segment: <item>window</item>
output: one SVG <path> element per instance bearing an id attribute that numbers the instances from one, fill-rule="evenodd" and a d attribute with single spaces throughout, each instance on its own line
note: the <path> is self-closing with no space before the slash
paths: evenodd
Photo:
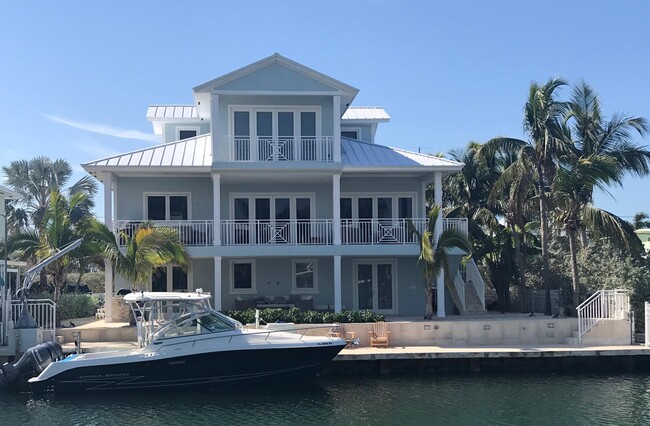
<path id="1" fill-rule="evenodd" d="M 359 130 L 355 130 L 347 129 L 341 131 L 341 137 L 347 138 L 350 139 L 359 140 Z"/>
<path id="2" fill-rule="evenodd" d="M 176 292 L 186 292 L 191 290 L 189 283 L 189 275 L 188 270 L 183 269 L 183 267 L 174 265 L 165 265 L 167 266 L 160 267 L 152 274 L 151 283 L 151 290 L 155 292 L 167 292 L 171 291 Z"/>
<path id="3" fill-rule="evenodd" d="M 230 268 L 231 276 L 231 286 L 230 290 L 231 294 L 252 294 L 256 293 L 255 278 L 255 262 L 252 260 L 233 260 Z"/>
<path id="4" fill-rule="evenodd" d="M 176 140 L 182 140 L 195 137 L 199 135 L 200 129 L 201 128 L 194 126 L 190 126 L 192 127 L 177 127 L 176 130 Z"/>
<path id="5" fill-rule="evenodd" d="M 317 278 L 317 261 L 314 259 L 298 259 L 293 261 L 293 274 L 294 278 L 293 283 L 293 293 L 318 293 Z"/>
<path id="6" fill-rule="evenodd" d="M 190 202 L 189 195 L 183 194 L 145 194 L 145 216 L 146 220 L 189 220 L 190 215 L 189 208 Z"/>

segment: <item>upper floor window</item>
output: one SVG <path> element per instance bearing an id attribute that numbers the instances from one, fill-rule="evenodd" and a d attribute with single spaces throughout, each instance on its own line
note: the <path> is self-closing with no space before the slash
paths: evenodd
<path id="1" fill-rule="evenodd" d="M 234 144 L 233 151 L 235 161 L 317 161 L 323 154 L 319 151 L 318 140 L 320 133 L 320 107 L 288 107 L 284 108 L 264 107 L 233 107 L 231 109 L 231 135 Z"/>
<path id="2" fill-rule="evenodd" d="M 176 140 L 182 140 L 191 138 L 196 137 L 199 133 L 199 127 L 191 126 L 189 127 L 177 127 L 176 130 Z"/>
<path id="3" fill-rule="evenodd" d="M 345 129 L 341 131 L 341 137 L 347 138 L 350 139 L 359 140 L 360 135 L 360 131 L 357 129 Z"/>
<path id="4" fill-rule="evenodd" d="M 188 220 L 190 215 L 189 206 L 189 194 L 145 194 L 145 207 L 146 211 L 145 218 L 148 220 Z"/>
<path id="5" fill-rule="evenodd" d="M 413 204 L 414 196 L 405 194 L 403 195 L 363 195 L 347 196 L 343 195 L 340 200 L 340 216 L 342 220 L 361 219 L 359 220 L 384 219 L 411 219 L 413 215 Z"/>

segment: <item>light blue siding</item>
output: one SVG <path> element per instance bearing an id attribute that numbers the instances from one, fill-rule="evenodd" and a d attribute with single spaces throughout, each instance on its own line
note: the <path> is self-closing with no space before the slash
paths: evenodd
<path id="1" fill-rule="evenodd" d="M 197 136 L 205 134 L 210 133 L 210 123 L 203 121 L 204 122 L 186 123 L 164 123 L 164 138 L 163 142 L 168 143 L 177 141 L 177 128 L 195 127 L 199 127 L 199 132 Z"/>
<path id="2" fill-rule="evenodd" d="M 342 121 L 341 128 L 342 131 L 348 130 L 360 130 L 359 136 L 359 140 L 370 143 L 374 143 L 371 126 L 370 124 L 361 124 L 347 123 L 344 121 Z"/>
<path id="3" fill-rule="evenodd" d="M 420 180 L 413 178 L 394 178 L 372 177 L 354 178 L 343 175 L 341 182 L 341 193 L 379 193 L 402 192 L 415 192 L 418 196 L 414 203 L 414 211 L 420 202 L 420 195 L 422 188 Z"/>
<path id="4" fill-rule="evenodd" d="M 198 220 L 209 220 L 213 219 L 212 208 L 212 183 L 210 177 L 200 177 L 119 177 L 117 181 L 117 195 L 116 220 L 144 220 L 144 193 L 191 193 L 191 219 Z"/>
<path id="5" fill-rule="evenodd" d="M 249 90 L 272 91 L 335 91 L 337 89 L 282 65 L 277 63 L 273 63 L 263 68 L 250 73 L 220 86 L 218 90 Z"/>

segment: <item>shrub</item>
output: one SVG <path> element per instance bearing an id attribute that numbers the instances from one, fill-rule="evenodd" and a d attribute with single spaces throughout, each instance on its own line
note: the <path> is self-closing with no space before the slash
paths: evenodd
<path id="1" fill-rule="evenodd" d="M 95 296 L 84 294 L 62 294 L 57 306 L 57 311 L 61 320 L 73 318 L 80 318 L 94 316 L 99 306 L 99 299 Z"/>
<path id="2" fill-rule="evenodd" d="M 375 322 L 384 320 L 384 316 L 370 311 L 359 311 L 349 310 L 338 313 L 324 312 L 309 310 L 304 311 L 297 308 L 286 309 L 276 308 L 269 308 L 265 309 L 260 309 L 260 319 L 267 323 L 280 322 L 288 322 L 300 324 L 324 324 L 337 322 L 341 323 L 366 322 Z M 226 315 L 244 324 L 255 323 L 255 309 L 248 309 L 243 311 L 234 310 L 224 311 Z"/>

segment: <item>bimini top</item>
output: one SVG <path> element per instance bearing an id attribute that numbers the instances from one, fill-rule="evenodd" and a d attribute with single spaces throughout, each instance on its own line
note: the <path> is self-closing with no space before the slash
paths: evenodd
<path id="1" fill-rule="evenodd" d="M 211 294 L 198 291 L 190 293 L 178 292 L 138 292 L 130 293 L 124 296 L 124 301 L 128 303 L 132 303 L 150 301 L 202 301 L 211 299 Z"/>

